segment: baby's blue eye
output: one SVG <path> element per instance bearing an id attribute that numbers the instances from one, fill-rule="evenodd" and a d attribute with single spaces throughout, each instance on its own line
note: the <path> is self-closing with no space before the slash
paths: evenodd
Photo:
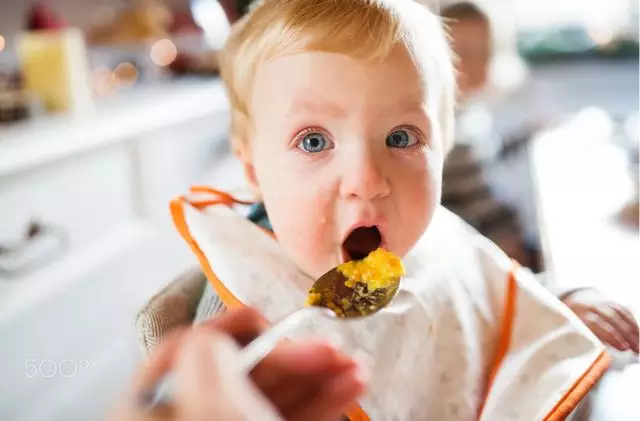
<path id="1" fill-rule="evenodd" d="M 398 129 L 389 134 L 386 140 L 387 146 L 393 148 L 407 148 L 414 145 L 417 141 L 413 135 L 409 131 L 405 129 Z"/>
<path id="2" fill-rule="evenodd" d="M 308 153 L 318 153 L 330 148 L 332 146 L 331 142 L 327 140 L 323 134 L 319 133 L 309 133 L 302 138 L 297 147 Z"/>

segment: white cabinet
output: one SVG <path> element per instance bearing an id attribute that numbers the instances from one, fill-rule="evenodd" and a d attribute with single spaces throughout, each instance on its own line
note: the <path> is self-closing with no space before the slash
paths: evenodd
<path id="1" fill-rule="evenodd" d="M 135 314 L 148 298 L 196 261 L 187 247 L 174 230 L 168 215 L 168 200 L 195 183 L 241 184 L 241 176 L 227 146 L 227 105 L 219 82 L 196 82 L 150 88 L 104 105 L 92 119 L 77 121 L 54 118 L 45 122 L 35 122 L 7 130 L 0 128 L 0 245 L 21 238 L 29 219 L 35 218 L 64 232 L 67 238 L 64 252 L 41 265 L 12 276 L 0 275 L 0 420 L 91 420 L 104 418 L 104 412 L 127 382 L 140 357 L 134 330 Z"/>
<path id="2" fill-rule="evenodd" d="M 69 237 L 71 249 L 76 250 L 88 246 L 97 239 L 131 220 L 136 216 L 131 204 L 133 196 L 132 171 L 128 148 L 124 145 L 118 145 L 98 153 L 87 154 L 78 159 L 47 166 L 12 177 L 4 177 L 0 183 L 0 241 L 15 239 L 22 235 L 30 219 L 37 218 L 43 222 L 63 228 Z"/>

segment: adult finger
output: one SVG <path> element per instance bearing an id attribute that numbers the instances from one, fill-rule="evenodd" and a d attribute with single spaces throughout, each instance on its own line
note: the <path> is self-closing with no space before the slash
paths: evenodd
<path id="1" fill-rule="evenodd" d="M 247 307 L 235 310 L 230 310 L 198 325 L 197 328 L 203 328 L 212 331 L 221 331 L 233 337 L 240 346 L 245 346 L 267 329 L 268 323 L 258 311 L 252 308 Z"/>

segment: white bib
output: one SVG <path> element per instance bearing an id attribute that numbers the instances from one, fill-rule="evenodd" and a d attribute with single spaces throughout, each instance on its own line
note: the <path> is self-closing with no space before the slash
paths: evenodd
<path id="1" fill-rule="evenodd" d="M 365 352 L 373 360 L 371 385 L 368 393 L 359 403 L 362 410 L 349 415 L 352 420 L 398 421 L 445 420 L 521 420 L 564 419 L 607 368 L 608 361 L 601 343 L 568 309 L 538 283 L 530 272 L 517 268 L 501 251 L 444 208 L 439 208 L 423 237 L 403 260 L 407 274 L 403 279 L 397 296 L 387 308 L 368 318 L 345 321 L 332 321 L 321 317 L 307 322 L 290 334 L 291 339 L 322 337 L 340 345 L 349 354 Z M 303 306 L 307 292 L 313 281 L 291 262 L 273 237 L 228 207 L 191 205 L 185 198 L 172 201 L 172 212 L 177 228 L 199 257 L 204 270 L 217 292 L 229 307 L 244 305 L 255 307 L 272 323 Z"/>

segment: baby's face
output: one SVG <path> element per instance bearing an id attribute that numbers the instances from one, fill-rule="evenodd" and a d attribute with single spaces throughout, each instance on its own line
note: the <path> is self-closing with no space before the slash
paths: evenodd
<path id="1" fill-rule="evenodd" d="M 318 277 L 339 263 L 363 256 L 380 245 L 402 257 L 411 249 L 427 228 L 440 198 L 443 146 L 439 135 L 434 135 L 425 99 L 426 91 L 416 68 L 403 49 L 397 47 L 386 61 L 376 64 L 333 53 L 307 52 L 281 56 L 261 64 L 256 72 L 250 107 L 254 125 L 251 146 L 249 169 L 261 194 L 277 239 L 294 263 L 312 277 Z"/>

